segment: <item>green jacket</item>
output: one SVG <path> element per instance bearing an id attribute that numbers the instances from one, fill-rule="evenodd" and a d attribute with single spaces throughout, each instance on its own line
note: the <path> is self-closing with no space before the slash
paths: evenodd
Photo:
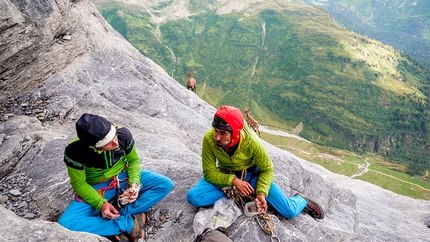
<path id="1" fill-rule="evenodd" d="M 136 183 L 140 186 L 140 175 L 141 173 L 140 162 L 132 135 L 128 129 L 124 127 L 117 127 L 117 134 L 119 145 L 118 149 L 110 151 L 98 151 L 93 147 L 89 147 L 82 142 L 76 137 L 70 143 L 65 149 L 64 158 L 71 184 L 73 189 L 83 200 L 97 209 L 100 210 L 103 203 L 108 202 L 91 185 L 99 183 L 112 178 L 123 171 L 128 164 L 127 175 L 129 179 L 129 184 Z"/>
<path id="2" fill-rule="evenodd" d="M 241 131 L 240 136 L 239 146 L 231 158 L 222 148 L 217 146 L 214 140 L 215 130 L 213 128 L 206 133 L 203 139 L 202 154 L 202 162 L 204 178 L 208 182 L 220 187 L 231 186 L 235 175 L 233 174 L 225 174 L 217 170 L 217 160 L 218 162 L 218 167 L 230 170 L 231 171 L 240 171 L 249 168 L 253 166 L 257 166 L 260 172 L 255 193 L 257 194 L 264 194 L 267 198 L 274 176 L 274 167 L 272 162 L 258 136 L 245 126 Z"/>

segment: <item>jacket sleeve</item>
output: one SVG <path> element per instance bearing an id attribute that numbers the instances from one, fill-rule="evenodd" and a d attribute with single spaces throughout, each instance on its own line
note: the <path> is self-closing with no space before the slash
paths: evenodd
<path id="1" fill-rule="evenodd" d="M 205 134 L 203 141 L 202 150 L 202 166 L 204 178 L 206 181 L 214 185 L 221 187 L 232 186 L 232 181 L 236 175 L 229 174 L 225 174 L 217 170 L 216 163 L 216 157 L 213 150 L 214 146 L 213 135 L 210 131 Z"/>
<path id="2" fill-rule="evenodd" d="M 140 163 L 140 159 L 137 153 L 136 144 L 131 132 L 128 128 L 124 127 L 118 127 L 117 129 L 120 134 L 121 141 L 124 143 L 125 149 L 125 154 L 128 164 L 127 174 L 129 180 L 129 184 L 135 183 L 139 185 L 140 187 L 140 180 L 141 172 Z"/>
<path id="3" fill-rule="evenodd" d="M 77 194 L 80 197 L 86 202 L 97 209 L 98 210 L 100 210 L 103 204 L 103 203 L 107 202 L 107 199 L 102 198 L 100 194 L 90 185 L 86 182 L 86 178 L 85 171 L 84 169 L 80 170 L 67 166 L 68 174 L 70 178 L 70 182 L 73 189 Z"/>
<path id="4" fill-rule="evenodd" d="M 260 173 L 257 183 L 256 194 L 263 194 L 267 197 L 269 193 L 270 188 L 274 178 L 274 167 L 272 162 L 265 148 L 261 142 L 256 137 L 252 142 L 252 148 L 254 151 L 254 160 L 256 164 L 259 169 Z"/>
<path id="5" fill-rule="evenodd" d="M 130 153 L 127 154 L 127 158 L 129 163 L 128 172 L 129 184 L 136 183 L 140 186 L 140 180 L 141 172 L 140 163 L 140 159 L 136 151 L 136 148 L 135 143 Z"/>

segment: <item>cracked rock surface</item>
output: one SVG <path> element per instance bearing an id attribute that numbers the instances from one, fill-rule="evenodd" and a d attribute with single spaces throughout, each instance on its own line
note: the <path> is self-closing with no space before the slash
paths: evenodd
<path id="1" fill-rule="evenodd" d="M 75 122 L 83 112 L 95 113 L 106 117 L 115 124 L 128 127 L 134 135 L 142 168 L 155 171 L 170 177 L 176 183 L 173 191 L 163 200 L 148 211 L 147 241 L 190 241 L 194 240 L 193 222 L 195 214 L 202 209 L 191 206 L 186 201 L 185 194 L 201 177 L 201 143 L 204 133 L 210 128 L 211 120 L 216 109 L 205 102 L 170 77 L 164 70 L 133 47 L 104 20 L 89 0 L 2 0 L 0 4 L 0 130 L 0 211 L 2 218 L 0 229 L 0 241 L 109 241 L 105 238 L 92 234 L 69 231 L 56 222 L 74 196 L 63 160 L 63 150 L 75 134 Z M 282 241 L 427 241 L 430 236 L 430 202 L 401 196 L 365 182 L 335 174 L 264 142 L 275 167 L 275 181 L 289 197 L 300 191 L 321 204 L 326 212 L 325 219 L 316 221 L 304 213 L 292 219 L 286 219 L 271 211 L 275 225 L 274 233 Z M 234 241 L 269 241 L 270 237 L 259 228 L 255 221 L 241 215 L 230 228 L 230 238 Z"/>

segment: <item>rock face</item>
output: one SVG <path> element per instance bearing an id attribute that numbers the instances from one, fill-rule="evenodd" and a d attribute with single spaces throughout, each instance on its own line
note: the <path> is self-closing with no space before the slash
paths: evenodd
<path id="1" fill-rule="evenodd" d="M 188 204 L 184 196 L 188 190 L 201 176 L 201 138 L 210 127 L 215 108 L 209 105 L 170 77 L 165 71 L 148 58 L 142 55 L 110 27 L 88 0 L 1 0 L 0 5 L 0 84 L 1 94 L 0 155 L 0 210 L 3 219 L 0 234 L 0 241 L 108 241 L 103 237 L 86 233 L 71 232 L 55 223 L 73 197 L 66 169 L 62 160 L 64 147 L 75 135 L 74 124 L 83 112 L 90 112 L 104 116 L 116 124 L 128 127 L 133 133 L 142 162 L 141 168 L 156 171 L 170 177 L 175 182 L 175 188 L 165 199 L 149 211 L 148 241 L 192 241 L 195 235 L 192 228 L 194 216 L 199 209 Z M 300 215 L 292 220 L 273 215 L 275 223 L 274 234 L 282 241 L 427 241 L 430 236 L 430 202 L 403 197 L 370 184 L 331 173 L 320 167 L 300 159 L 289 153 L 265 143 L 276 168 L 275 180 L 288 196 L 299 190 L 321 203 L 326 212 L 325 220 L 316 221 L 307 215 Z M 270 237 L 262 231 L 254 220 L 242 216 L 231 226 L 230 237 L 235 241 L 269 241 Z"/>

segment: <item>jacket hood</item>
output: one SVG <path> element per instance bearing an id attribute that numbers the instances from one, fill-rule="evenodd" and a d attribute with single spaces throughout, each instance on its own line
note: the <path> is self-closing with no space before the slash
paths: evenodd
<path id="1" fill-rule="evenodd" d="M 76 123 L 76 129 L 78 137 L 83 143 L 89 146 L 101 147 L 109 143 L 114 137 L 116 133 L 116 130 L 112 123 L 105 118 L 100 116 L 86 113 L 84 113 L 79 119 Z"/>
<path id="2" fill-rule="evenodd" d="M 241 112 L 238 108 L 231 106 L 221 106 L 216 112 L 214 116 L 216 116 L 228 123 L 232 130 L 232 140 L 228 147 L 232 146 L 238 143 L 240 138 L 240 131 L 243 129 L 244 125 L 244 120 Z"/>

